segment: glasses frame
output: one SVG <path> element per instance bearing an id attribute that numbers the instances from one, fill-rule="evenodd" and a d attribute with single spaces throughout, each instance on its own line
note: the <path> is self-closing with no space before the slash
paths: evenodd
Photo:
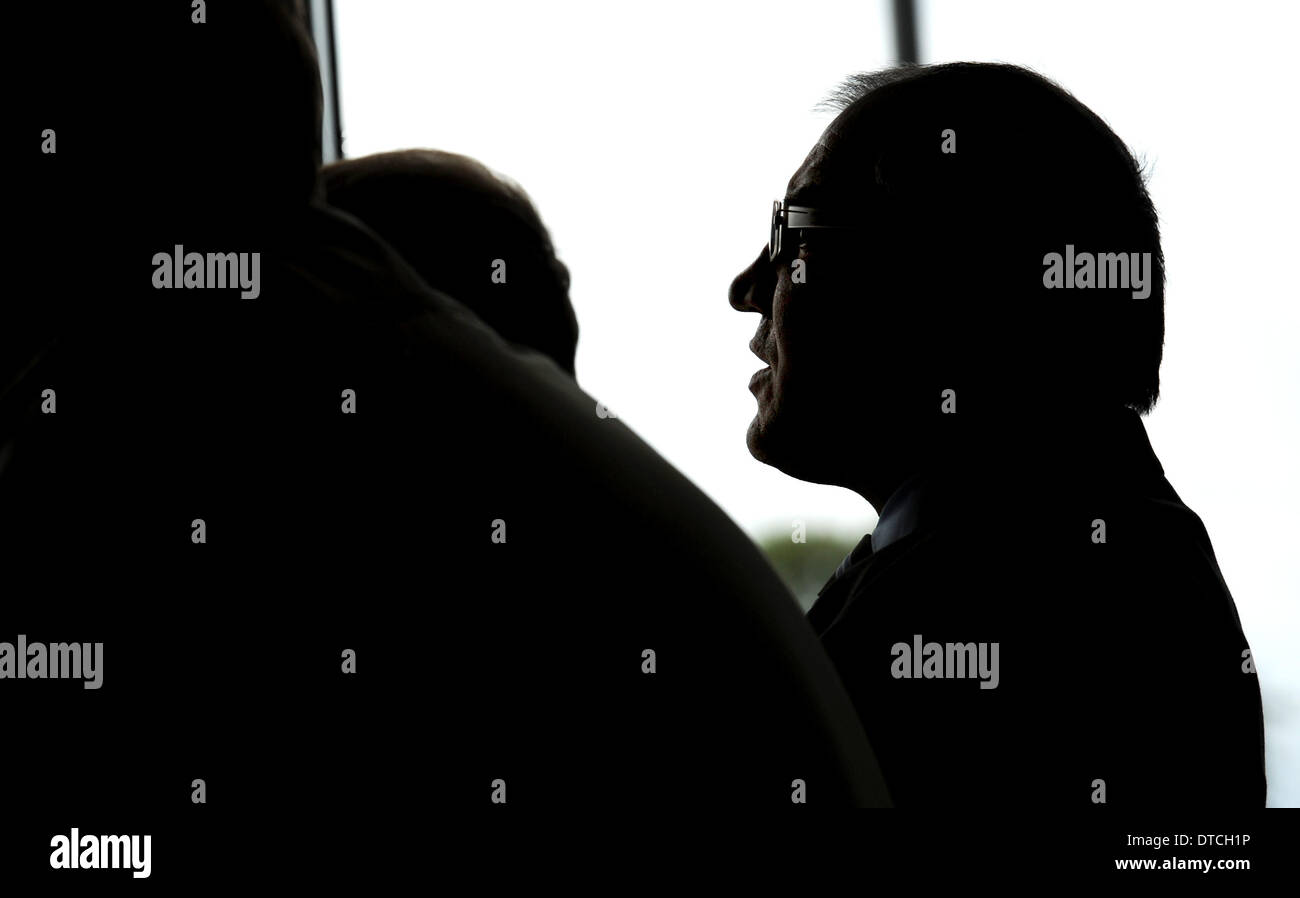
<path id="1" fill-rule="evenodd" d="M 774 200 L 768 246 L 770 263 L 776 261 L 782 254 L 783 249 L 788 245 L 788 232 L 809 229 L 840 229 L 844 230 L 861 229 L 863 225 L 838 220 L 834 214 L 812 207 L 796 205 L 788 205 L 784 199 Z"/>

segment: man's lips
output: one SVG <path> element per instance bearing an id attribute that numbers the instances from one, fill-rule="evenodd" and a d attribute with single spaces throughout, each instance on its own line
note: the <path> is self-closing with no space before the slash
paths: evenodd
<path id="1" fill-rule="evenodd" d="M 761 339 L 762 334 L 757 334 L 749 345 L 751 352 L 767 366 L 753 374 L 749 383 L 749 391 L 754 392 L 762 381 L 773 373 L 770 360 L 764 352 L 765 341 Z"/>

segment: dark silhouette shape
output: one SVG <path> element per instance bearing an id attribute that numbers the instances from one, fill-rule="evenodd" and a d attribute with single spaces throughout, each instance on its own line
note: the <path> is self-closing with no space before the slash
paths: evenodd
<path id="1" fill-rule="evenodd" d="M 60 112 L 60 151 L 15 185 L 14 216 L 44 215 L 19 248 L 13 295 L 36 304 L 62 302 L 59 312 L 25 324 L 0 402 L 0 518 L 6 631 L 0 640 L 103 642 L 103 688 L 92 693 L 73 683 L 3 680 L 7 721 L 2 787 L 25 846 L 13 865 L 48 875 L 48 837 L 84 820 L 106 832 L 159 834 L 154 878 L 248 879 L 229 846 L 256 859 L 282 859 L 295 877 L 332 881 L 342 869 L 409 880 L 409 866 L 390 863 L 394 841 L 439 837 L 435 814 L 597 806 L 627 813 L 701 805 L 791 807 L 792 780 L 805 779 L 809 805 L 888 803 L 866 739 L 829 661 L 795 603 L 751 541 L 708 499 L 541 354 L 511 346 L 454 299 L 432 288 L 389 246 L 356 219 L 314 200 L 316 163 L 303 129 L 312 127 L 309 52 L 254 52 L 259 46 L 302 49 L 294 25 L 263 3 L 211 4 L 206 26 L 133 6 L 91 11 L 57 29 L 26 7 L 15 33 L 53 36 L 68 78 L 31 87 L 83 101 Z M 242 299 L 238 290 L 155 289 L 150 258 L 178 242 L 188 251 L 261 252 L 260 295 Z M 223 164 L 219 179 L 245 206 L 203 188 L 205 176 Z M 209 805 L 187 805 L 193 777 L 207 778 Z M 164 141 L 160 153 L 145 153 L 123 133 Z M 90 85 L 117 103 L 92 106 L 77 92 Z M 241 115 L 267 129 L 233 140 Z M 492 805 L 494 779 L 506 781 L 507 807 Z M 43 414 L 44 390 L 57 390 L 57 414 Z M 356 674 L 341 670 L 342 650 L 356 651 Z M 42 106 L 22 121 L 37 136 Z M 342 411 L 347 390 L 355 392 L 356 414 Z"/>
<path id="2" fill-rule="evenodd" d="M 433 150 L 404 150 L 345 160 L 324 167 L 321 177 L 328 203 L 361 219 L 404 257 L 428 284 L 457 298 L 507 340 L 539 350 L 572 376 L 579 328 L 569 297 L 569 271 L 557 258 L 547 230 L 524 190 L 470 157 Z M 494 281 L 494 271 L 504 274 Z M 495 269 L 496 260 L 506 263 Z"/>
<path id="3" fill-rule="evenodd" d="M 1102 781 L 1112 805 L 1263 805 L 1265 792 L 1260 694 L 1238 618 L 1203 525 L 1170 488 L 1137 416 L 1156 400 L 1163 335 L 1163 267 L 1155 213 L 1132 155 L 1100 119 L 1053 83 L 1013 65 L 958 64 L 897 69 L 853 78 L 831 100 L 841 111 L 789 183 L 785 204 L 797 208 L 774 260 L 767 249 L 731 286 L 731 305 L 763 316 L 752 347 L 768 366 L 751 383 L 759 408 L 747 438 L 753 456 L 798 478 L 852 488 L 880 511 L 880 523 L 829 581 L 808 615 L 848 686 L 899 806 L 983 802 L 1088 806 Z M 1048 289 L 1046 258 L 1068 252 L 1151 254 L 1144 287 Z M 1000 643 L 1002 673 L 997 688 L 896 667 L 919 634 L 924 644 Z"/>

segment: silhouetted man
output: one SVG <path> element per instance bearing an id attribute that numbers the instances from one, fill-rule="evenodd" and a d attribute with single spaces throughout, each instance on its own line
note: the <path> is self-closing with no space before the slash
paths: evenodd
<path id="1" fill-rule="evenodd" d="M 320 87 L 310 43 L 280 4 L 238 2 L 196 25 L 183 8 L 161 16 L 149 5 L 92 11 L 55 30 L 56 12 L 23 8 L 24 28 L 67 55 L 67 80 L 43 80 L 26 128 L 58 111 L 59 153 L 29 160 L 15 184 L 16 217 L 34 224 L 23 236 L 20 299 L 40 308 L 5 352 L 0 397 L 0 545 L 5 644 L 102 643 L 101 689 L 50 679 L 43 656 L 0 658 L 7 738 L 0 778 L 18 855 L 0 866 L 62 876 L 48 861 L 51 835 L 69 832 L 156 833 L 155 878 L 248 878 L 242 854 L 296 877 L 333 880 L 342 868 L 409 880 L 410 865 L 388 863 L 395 839 L 423 849 L 437 814 L 599 806 L 639 814 L 646 806 L 883 804 L 887 800 L 858 719 L 815 635 L 758 549 L 716 506 L 542 354 L 510 345 L 455 299 L 432 288 L 362 222 L 319 201 Z M 157 153 L 121 136 L 166 135 Z M 191 803 L 196 780 L 207 781 L 204 808 Z"/>
<path id="2" fill-rule="evenodd" d="M 361 219 L 410 263 L 428 284 L 458 299 L 506 340 L 543 352 L 572 377 L 579 327 L 569 297 L 569 271 L 558 259 L 546 227 L 523 188 L 469 157 L 426 148 L 383 153 L 332 163 L 321 170 L 326 202 Z"/>
<path id="3" fill-rule="evenodd" d="M 1155 213 L 1131 153 L 1100 119 L 1057 86 L 1025 70 L 1005 65 L 956 64 L 853 77 L 832 98 L 840 112 L 799 168 L 774 211 L 769 245 L 731 287 L 731 305 L 763 316 L 751 347 L 766 365 L 750 382 L 759 406 L 747 438 L 753 456 L 798 478 L 852 488 L 879 510 L 879 523 L 832 576 L 808 615 L 854 699 L 897 805 L 1033 803 L 1042 806 L 1263 805 L 1265 794 L 1260 696 L 1253 661 L 1204 527 L 1168 485 L 1139 418 L 1157 399 L 1163 336 L 1163 262 Z"/>

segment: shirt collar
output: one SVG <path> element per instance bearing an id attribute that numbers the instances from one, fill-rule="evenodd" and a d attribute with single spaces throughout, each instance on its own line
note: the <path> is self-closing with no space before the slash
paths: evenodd
<path id="1" fill-rule="evenodd" d="M 921 476 L 915 476 L 901 484 L 890 497 L 882 509 L 877 525 L 870 535 L 872 551 L 877 553 L 887 546 L 917 531 L 925 521 L 928 491 L 926 482 Z"/>
<path id="2" fill-rule="evenodd" d="M 1023 502 L 1028 493 L 1023 487 L 1059 475 L 1062 470 L 1072 472 L 1076 481 L 1086 472 L 1093 480 L 1111 485 L 1163 479 L 1163 468 L 1153 450 L 1139 415 L 1126 407 L 1098 415 L 1083 431 L 1088 439 L 1075 445 L 1066 443 L 1038 459 L 1006 467 L 1009 475 L 993 474 L 1002 496 L 1011 502 L 1003 511 L 1015 513 L 1017 494 Z M 904 481 L 891 495 L 881 510 L 877 526 L 869 536 L 871 553 L 876 553 L 921 529 L 939 526 L 943 520 L 994 508 L 990 499 L 979 499 L 971 490 L 974 480 L 962 483 L 937 474 L 933 476 L 917 475 Z M 1080 466 L 1080 452 L 1087 452 L 1088 467 Z"/>

